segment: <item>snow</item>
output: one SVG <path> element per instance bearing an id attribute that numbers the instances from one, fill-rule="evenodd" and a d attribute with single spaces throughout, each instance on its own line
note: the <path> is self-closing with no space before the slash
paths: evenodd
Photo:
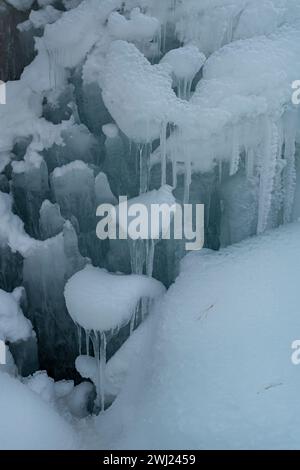
<path id="1" fill-rule="evenodd" d="M 167 185 L 163 185 L 160 189 L 149 191 L 138 196 L 120 203 L 115 209 L 116 211 L 116 222 L 119 226 L 122 236 L 128 236 L 130 239 L 130 225 L 140 213 L 140 215 L 145 225 L 141 230 L 144 238 L 158 240 L 164 233 L 162 232 L 168 230 L 172 220 L 171 216 L 169 220 L 154 217 L 153 210 L 155 206 L 167 209 L 169 209 L 172 216 L 175 214 L 176 210 L 176 200 L 172 192 L 173 188 Z M 136 210 L 134 206 L 143 208 L 143 212 L 139 212 L 140 209 Z M 125 213 L 127 217 L 123 217 Z"/>
<path id="2" fill-rule="evenodd" d="M 202 67 L 206 59 L 204 54 L 200 52 L 196 46 L 192 45 L 189 45 L 169 51 L 161 60 L 161 63 L 166 63 L 170 66 L 175 77 L 180 80 L 192 80 Z"/>
<path id="3" fill-rule="evenodd" d="M 104 134 L 107 138 L 115 138 L 119 135 L 119 131 L 116 125 L 112 123 L 110 123 L 102 126 L 102 130 Z"/>
<path id="4" fill-rule="evenodd" d="M 0 338 L 5 341 L 14 342 L 27 339 L 33 334 L 31 322 L 25 318 L 19 304 L 21 295 L 20 288 L 11 293 L 6 292 L 0 289 Z"/>
<path id="5" fill-rule="evenodd" d="M 7 450 L 50 450 L 75 449 L 78 444 L 76 438 L 75 434 L 70 425 L 65 422 L 52 407 L 48 405 L 25 385 L 5 373 L 0 372 L 0 414 L 1 418 L 0 437 L 0 448 Z"/>
<path id="6" fill-rule="evenodd" d="M 45 6 L 42 10 L 35 11 L 37 10 L 32 10 L 29 16 L 29 21 L 31 25 L 35 28 L 39 28 L 43 27 L 47 24 L 53 23 L 57 21 L 60 17 L 62 13 L 62 12 L 49 5 Z M 20 26 L 19 24 L 19 28 L 20 30 Z"/>
<path id="7" fill-rule="evenodd" d="M 160 29 L 160 22 L 156 18 L 145 15 L 141 13 L 140 8 L 134 8 L 131 12 L 128 20 L 117 12 L 112 12 L 109 17 L 107 26 L 109 34 L 115 38 L 130 41 L 139 41 L 146 40 L 150 42 L 158 33 Z"/>
<path id="8" fill-rule="evenodd" d="M 131 139 L 139 143 L 150 142 L 160 135 L 161 123 L 167 121 L 170 110 L 176 101 L 176 96 L 173 91 L 171 78 L 162 65 L 152 65 L 134 45 L 123 41 L 119 40 L 112 43 L 107 55 L 103 83 L 103 98 L 104 102 L 120 129 Z"/>
<path id="9" fill-rule="evenodd" d="M 95 191 L 96 201 L 98 205 L 107 203 L 110 204 L 116 204 L 117 200 L 111 190 L 106 174 L 102 172 L 100 172 L 95 179 Z"/>
<path id="10" fill-rule="evenodd" d="M 123 326 L 129 322 L 134 312 L 139 299 L 147 297 L 147 298 L 154 299 L 160 296 L 164 293 L 164 288 L 162 284 L 154 279 L 150 279 L 144 276 L 115 274 L 109 273 L 103 269 L 88 266 L 75 274 L 67 283 L 65 289 L 65 297 L 68 310 L 74 322 L 80 324 L 84 329 L 104 332 L 109 331 Z"/>
<path id="11" fill-rule="evenodd" d="M 31 238 L 30 236 L 26 234 L 22 220 L 12 212 L 12 205 L 13 201 L 11 196 L 5 193 L 0 192 L 0 217 L 1 221 L 0 230 L 0 244 L 9 246 L 13 252 L 18 252 L 25 256 L 29 253 L 31 249 L 40 245 L 40 242 Z"/>
<path id="12" fill-rule="evenodd" d="M 22 381 L 27 385 L 30 390 L 37 394 L 47 403 L 53 403 L 55 399 L 55 384 L 53 379 L 49 377 L 46 371 L 39 371 L 34 374 L 30 376 Z"/>
<path id="13" fill-rule="evenodd" d="M 292 345 L 300 330 L 298 285 L 300 253 L 299 246 L 300 224 L 296 223 L 222 250 L 218 253 L 207 250 L 185 257 L 179 277 L 162 301 L 148 343 L 144 343 L 145 353 L 131 365 L 133 371 L 120 395 L 110 410 L 106 420 L 98 420 L 99 431 L 110 422 L 109 438 L 118 449 L 287 449 L 298 448 L 299 408 L 298 392 L 300 378 L 298 368 L 291 363 Z"/>
<path id="14" fill-rule="evenodd" d="M 56 179 L 57 178 L 61 178 L 67 175 L 71 172 L 79 170 L 90 174 L 88 175 L 93 175 L 93 173 L 85 163 L 79 160 L 70 163 L 66 165 L 64 165 L 60 167 L 56 167 L 52 174 L 52 178 Z"/>

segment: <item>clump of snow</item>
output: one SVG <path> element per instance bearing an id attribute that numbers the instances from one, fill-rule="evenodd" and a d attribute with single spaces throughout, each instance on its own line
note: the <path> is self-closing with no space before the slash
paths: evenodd
<path id="1" fill-rule="evenodd" d="M 112 192 L 106 174 L 102 172 L 100 172 L 95 179 L 95 195 L 97 204 L 103 204 L 107 203 L 111 204 L 115 204 L 117 203 L 117 199 L 116 198 Z"/>
<path id="2" fill-rule="evenodd" d="M 1 418 L 0 437 L 0 448 L 7 450 L 15 449 L 18 450 L 44 450 L 75 449 L 78 445 L 77 439 L 73 430 L 69 424 L 54 410 L 52 406 L 47 404 L 35 393 L 30 390 L 26 385 L 4 373 L 0 371 L 0 414 Z"/>
<path id="3" fill-rule="evenodd" d="M 161 64 L 163 64 L 170 68 L 173 77 L 174 85 L 177 89 L 178 97 L 182 99 L 188 99 L 190 98 L 192 82 L 196 75 L 201 69 L 206 59 L 205 55 L 201 53 L 197 47 L 192 45 L 188 45 L 183 47 L 169 51 L 161 60 Z"/>
<path id="4" fill-rule="evenodd" d="M 41 242 L 35 240 L 25 233 L 23 221 L 12 212 L 12 206 L 13 202 L 12 197 L 8 194 L 0 192 L 0 217 L 1 221 L 0 228 L 0 244 L 5 246 L 6 244 L 10 247 L 13 252 L 18 252 L 25 256 L 29 253 L 31 249 L 41 244 Z"/>
<path id="5" fill-rule="evenodd" d="M 188 81 L 193 79 L 203 66 L 206 59 L 205 55 L 199 51 L 198 47 L 193 45 L 189 45 L 169 51 L 161 60 L 161 64 L 162 63 L 168 64 L 170 66 L 175 78 L 179 80 L 184 80 Z"/>
<path id="6" fill-rule="evenodd" d="M 97 379 L 97 369 L 96 360 L 94 357 L 85 355 L 81 355 L 76 358 L 75 365 L 76 369 L 81 376 L 81 377 L 92 380 L 93 383 L 96 383 Z"/>
<path id="7" fill-rule="evenodd" d="M 104 102 L 120 129 L 131 139 L 137 142 L 150 142 L 159 137 L 162 122 L 168 122 L 171 109 L 177 99 L 172 89 L 172 79 L 162 65 L 152 65 L 135 46 L 124 41 L 119 40 L 112 43 L 107 55 L 103 84 L 103 96 Z"/>
<path id="8" fill-rule="evenodd" d="M 140 8 L 134 8 L 131 12 L 128 20 L 117 12 L 112 12 L 109 17 L 107 25 L 108 31 L 114 38 L 130 41 L 140 41 L 144 40 L 151 41 L 160 30 L 160 23 L 157 18 L 151 17 L 140 12 Z"/>
<path id="9" fill-rule="evenodd" d="M 154 207 L 162 207 L 170 209 L 171 216 L 175 215 L 176 207 L 176 200 L 172 192 L 173 188 L 167 185 L 163 185 L 160 189 L 149 191 L 119 204 L 116 208 L 116 222 L 124 235 L 127 234 L 128 238 L 130 238 L 128 231 L 131 222 L 135 219 L 139 212 L 139 211 L 136 212 L 133 206 L 140 205 L 145 210 L 141 215 L 145 224 L 147 223 L 147 231 L 145 227 L 143 234 L 145 238 L 150 239 L 158 240 L 163 233 L 164 230 L 167 231 L 172 220 L 172 216 L 169 220 L 169 222 L 165 219 L 154 217 L 153 210 Z M 123 211 L 127 212 L 126 221 L 123 215 Z"/>
<path id="10" fill-rule="evenodd" d="M 40 10 L 32 10 L 27 21 L 17 26 L 20 31 L 25 30 L 31 27 L 37 28 L 41 28 L 48 24 L 53 23 L 59 19 L 62 14 L 62 12 L 49 5 Z"/>
<path id="11" fill-rule="evenodd" d="M 82 326 L 84 329 L 105 332 L 121 327 L 129 322 L 135 310 L 136 305 L 141 298 L 147 298 L 154 299 L 162 295 L 165 290 L 161 283 L 145 276 L 133 275 L 112 274 L 103 269 L 88 266 L 82 270 L 76 273 L 67 283 L 65 289 L 65 297 L 68 310 L 74 322 Z"/>
<path id="12" fill-rule="evenodd" d="M 76 160 L 76 161 L 70 163 L 66 165 L 64 165 L 60 167 L 56 167 L 52 174 L 52 178 L 61 178 L 68 174 L 78 170 L 81 171 L 85 172 L 89 172 L 90 175 L 94 175 L 92 171 L 84 162 L 80 160 Z"/>
<path id="13" fill-rule="evenodd" d="M 111 123 L 110 124 L 106 124 L 102 126 L 102 130 L 104 134 L 107 138 L 115 138 L 119 135 L 119 131 L 117 126 L 115 124 Z"/>
<path id="14" fill-rule="evenodd" d="M 37 394 L 47 403 L 54 403 L 55 397 L 55 383 L 53 379 L 49 377 L 46 371 L 39 371 L 30 376 L 22 381 L 27 385 L 29 389 Z"/>
<path id="15" fill-rule="evenodd" d="M 26 318 L 24 316 L 20 306 L 20 296 L 24 289 L 17 288 L 12 294 L 0 289 L 0 338 L 6 341 L 15 342 L 19 340 L 27 340 L 32 334 L 32 326 L 30 321 Z"/>
<path id="16" fill-rule="evenodd" d="M 89 406 L 92 402 L 95 394 L 93 385 L 89 382 L 85 381 L 74 387 L 67 400 L 68 407 L 73 416 L 81 419 L 87 417 L 90 413 Z"/>

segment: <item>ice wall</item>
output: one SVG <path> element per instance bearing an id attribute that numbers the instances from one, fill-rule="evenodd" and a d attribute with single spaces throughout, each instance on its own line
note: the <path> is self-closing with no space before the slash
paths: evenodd
<path id="1" fill-rule="evenodd" d="M 0 22 L 21 23 L 6 40 L 0 39 L 0 50 L 17 49 L 16 44 L 21 41 L 24 49 L 18 70 L 13 70 L 18 58 L 0 60 L 0 79 L 11 80 L 7 84 L 7 105 L 0 105 L 0 287 L 9 292 L 21 284 L 25 286 L 28 298 L 28 313 L 41 345 L 39 353 L 41 365 L 57 377 L 74 378 L 74 360 L 78 354 L 77 331 L 67 312 L 63 293 L 67 281 L 88 263 L 111 272 L 132 273 L 153 276 L 168 285 L 174 280 L 184 251 L 182 242 L 176 240 L 129 244 L 125 241 L 99 241 L 96 236 L 96 206 L 103 201 L 117 204 L 118 197 L 125 194 L 131 200 L 170 184 L 177 202 L 205 203 L 205 238 L 207 247 L 217 249 L 290 221 L 299 216 L 299 109 L 291 103 L 292 81 L 300 78 L 300 60 L 298 50 L 300 39 L 300 8 L 297 0 L 165 0 L 98 0 L 39 2 L 14 1 L 8 6 L 0 2 Z M 130 331 L 122 330 L 108 346 L 109 355 L 115 353 L 128 337 Z"/>

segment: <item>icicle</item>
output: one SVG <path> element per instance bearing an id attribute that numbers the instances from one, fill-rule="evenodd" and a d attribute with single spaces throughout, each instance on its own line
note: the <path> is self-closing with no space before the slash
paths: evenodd
<path id="1" fill-rule="evenodd" d="M 188 79 L 177 79 L 176 84 L 178 98 L 184 100 L 188 101 L 190 99 L 191 95 L 192 80 Z"/>
<path id="2" fill-rule="evenodd" d="M 148 313 L 149 299 L 145 298 L 144 297 L 141 301 L 141 321 L 144 321 Z"/>
<path id="3" fill-rule="evenodd" d="M 189 159 L 188 159 L 186 160 L 185 161 L 185 167 L 184 186 L 184 195 L 183 202 L 187 204 L 188 202 L 189 204 L 190 192 L 190 187 L 192 180 L 192 172 L 191 163 Z"/>
<path id="4" fill-rule="evenodd" d="M 222 183 L 223 171 L 223 165 L 222 160 L 219 160 L 218 167 L 218 171 L 219 181 L 220 185 Z"/>
<path id="5" fill-rule="evenodd" d="M 284 137 L 285 145 L 284 157 L 286 164 L 284 171 L 284 216 L 283 214 L 284 223 L 288 223 L 291 222 L 293 206 L 295 196 L 296 184 L 296 168 L 295 164 L 296 142 L 296 135 L 295 116 L 291 113 L 287 118 L 286 128 Z"/>
<path id="6" fill-rule="evenodd" d="M 167 177 L 167 150 L 166 146 L 167 132 L 167 125 L 164 121 L 161 126 L 160 142 L 161 158 L 161 186 L 162 186 L 166 185 Z"/>
<path id="7" fill-rule="evenodd" d="M 139 156 L 140 176 L 140 194 L 146 193 L 148 191 L 149 187 L 149 182 L 150 162 L 151 148 L 151 144 L 139 144 L 138 149 Z"/>
<path id="8" fill-rule="evenodd" d="M 240 157 L 239 140 L 238 131 L 236 127 L 233 130 L 233 141 L 232 154 L 230 168 L 230 176 L 232 176 L 237 173 L 237 172 L 239 168 Z"/>
<path id="9" fill-rule="evenodd" d="M 251 148 L 250 148 L 246 150 L 246 175 L 248 179 L 252 178 L 254 175 L 254 161 L 255 157 L 254 150 Z"/>
<path id="10" fill-rule="evenodd" d="M 90 331 L 89 330 L 85 330 L 85 338 L 86 350 L 86 354 L 87 356 L 91 355 L 89 353 L 90 335 Z"/>
<path id="11" fill-rule="evenodd" d="M 131 270 L 133 274 L 139 274 L 139 275 L 143 274 L 145 261 L 145 253 L 144 240 L 139 239 L 137 240 L 129 240 L 129 244 L 131 263 Z"/>
<path id="12" fill-rule="evenodd" d="M 96 381 L 97 396 L 95 402 L 97 408 L 100 408 L 101 412 L 103 412 L 105 407 L 105 379 L 106 357 L 106 336 L 105 332 L 100 332 L 100 338 L 98 332 L 94 331 L 92 338 L 95 360 L 96 358 L 97 374 L 97 383 Z"/>
<path id="13" fill-rule="evenodd" d="M 79 351 L 79 355 L 83 354 L 82 353 L 82 330 L 81 326 L 77 324 L 76 327 L 77 325 L 78 341 Z"/>
<path id="14" fill-rule="evenodd" d="M 106 336 L 105 332 L 101 332 L 100 335 L 100 380 L 101 388 L 100 392 L 101 396 L 101 409 L 102 413 L 104 411 L 105 401 L 105 379 L 106 359 L 106 351 L 107 345 Z"/>
<path id="15" fill-rule="evenodd" d="M 272 193 L 274 185 L 274 181 L 276 170 L 276 162 L 278 150 L 278 130 L 276 125 L 274 122 L 267 120 L 262 151 L 262 158 L 260 174 L 259 201 L 259 207 L 257 233 L 262 233 L 266 230 L 272 201 Z"/>
<path id="16" fill-rule="evenodd" d="M 154 261 L 155 247 L 155 241 L 151 239 L 150 240 L 146 240 L 147 247 L 146 252 L 146 275 L 152 278 Z"/>
<path id="17" fill-rule="evenodd" d="M 163 25 L 162 28 L 162 53 L 164 54 L 166 50 L 166 46 L 167 32 L 167 20 L 166 20 Z"/>

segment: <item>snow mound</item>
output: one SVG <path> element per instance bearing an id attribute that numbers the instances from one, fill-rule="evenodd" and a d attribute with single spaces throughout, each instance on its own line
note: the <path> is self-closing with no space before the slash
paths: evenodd
<path id="1" fill-rule="evenodd" d="M 150 352 L 151 358 L 146 364 L 138 358 L 132 366 L 135 372 L 135 378 L 131 377 L 118 399 L 111 408 L 110 423 L 115 423 L 117 432 L 121 430 L 116 424 L 122 414 L 126 423 L 122 433 L 122 439 L 115 441 L 116 448 L 179 449 L 299 449 L 298 431 L 299 427 L 300 406 L 298 397 L 300 382 L 299 368 L 292 364 L 292 342 L 300 336 L 300 301 L 298 284 L 300 265 L 300 224 L 297 223 L 249 240 L 216 253 L 207 250 L 185 257 L 181 274 L 162 301 L 152 334 Z"/>
<path id="2" fill-rule="evenodd" d="M 154 299 L 160 296 L 164 293 L 165 289 L 161 283 L 145 276 L 112 274 L 103 269 L 88 266 L 82 270 L 76 273 L 67 283 L 65 289 L 65 296 L 67 308 L 74 322 L 78 324 L 87 330 L 91 330 L 105 332 L 123 326 L 129 322 L 135 310 L 136 305 L 141 298 L 147 298 Z"/>
<path id="3" fill-rule="evenodd" d="M 5 373 L 0 373 L 0 414 L 1 418 L 0 437 L 0 448 L 7 450 L 45 450 L 76 449 L 76 438 L 72 429 L 58 414 L 53 408 L 45 403 L 36 393 L 31 391 L 28 387 Z"/>

